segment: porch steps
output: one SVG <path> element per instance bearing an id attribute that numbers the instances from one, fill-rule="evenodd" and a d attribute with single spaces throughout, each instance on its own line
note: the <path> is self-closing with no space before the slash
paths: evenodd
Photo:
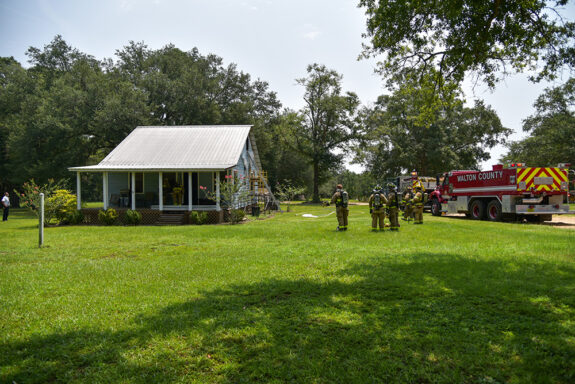
<path id="1" fill-rule="evenodd" d="M 184 224 L 185 214 L 184 214 L 180 212 L 165 212 L 161 214 L 156 223 L 156 225 L 164 226 L 177 225 L 182 225 Z"/>

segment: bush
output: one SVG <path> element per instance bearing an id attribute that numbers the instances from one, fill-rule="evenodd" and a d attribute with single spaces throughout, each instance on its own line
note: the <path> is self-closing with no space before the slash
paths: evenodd
<path id="1" fill-rule="evenodd" d="M 230 212 L 230 220 L 232 224 L 236 224 L 243 220 L 245 217 L 245 211 L 242 209 L 232 209 Z"/>
<path id="2" fill-rule="evenodd" d="M 69 191 L 64 189 L 60 189 L 53 192 L 54 193 L 45 200 L 45 223 L 47 224 L 54 218 L 57 223 L 65 224 L 69 222 L 69 218 L 72 213 L 76 211 L 76 196 Z"/>
<path id="3" fill-rule="evenodd" d="M 82 212 L 78 210 L 75 210 L 69 214 L 67 218 L 67 222 L 70 224 L 75 225 L 82 223 L 84 220 L 84 216 Z"/>
<path id="4" fill-rule="evenodd" d="M 98 214 L 99 221 L 105 224 L 106 225 L 113 225 L 116 221 L 118 218 L 118 214 L 116 210 L 112 208 L 108 208 L 107 210 L 100 210 Z"/>
<path id="5" fill-rule="evenodd" d="M 135 226 L 141 224 L 142 220 L 142 216 L 141 215 L 138 211 L 132 210 L 131 209 L 127 211 L 126 212 L 124 221 L 126 225 L 133 225 Z"/>
<path id="6" fill-rule="evenodd" d="M 189 216 L 190 222 L 191 224 L 200 225 L 207 223 L 208 217 L 208 216 L 207 212 L 192 211 Z"/>

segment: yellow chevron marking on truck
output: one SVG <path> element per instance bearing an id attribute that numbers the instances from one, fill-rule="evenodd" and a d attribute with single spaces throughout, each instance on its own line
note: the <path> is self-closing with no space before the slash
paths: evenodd
<path id="1" fill-rule="evenodd" d="M 525 180 L 527 185 L 533 185 L 533 178 L 540 172 L 541 168 L 535 168 L 535 170 L 530 173 L 526 180 Z"/>
<path id="2" fill-rule="evenodd" d="M 556 168 L 552 168 L 523 168 L 517 170 L 518 190 L 529 190 L 534 189 L 538 191 L 546 191 L 561 190 L 561 182 L 567 181 L 566 172 L 563 170 Z M 553 181 L 551 183 L 539 184 L 536 185 L 535 182 L 543 182 L 546 180 L 540 180 L 545 178 Z M 525 189 L 519 187 L 520 182 L 525 182 Z"/>

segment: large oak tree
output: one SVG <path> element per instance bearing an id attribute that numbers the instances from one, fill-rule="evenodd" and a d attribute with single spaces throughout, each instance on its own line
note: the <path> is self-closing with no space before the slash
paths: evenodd
<path id="1" fill-rule="evenodd" d="M 299 114 L 292 116 L 291 124 L 287 124 L 292 139 L 293 147 L 298 153 L 309 161 L 313 169 L 313 185 L 312 198 L 313 202 L 319 202 L 319 186 L 325 180 L 329 170 L 334 170 L 342 165 L 343 154 L 352 140 L 358 137 L 360 127 L 357 118 L 357 112 L 360 104 L 358 96 L 354 93 L 350 92 L 343 94 L 341 89 L 342 75 L 319 64 L 312 64 L 307 67 L 308 77 L 295 80 L 305 88 L 304 99 L 305 105 Z"/>
<path id="2" fill-rule="evenodd" d="M 381 96 L 373 107 L 363 110 L 364 121 L 369 130 L 357 152 L 356 161 L 366 166 L 376 178 L 393 177 L 415 169 L 422 175 L 433 176 L 438 173 L 454 169 L 477 169 L 480 162 L 490 158 L 489 149 L 503 141 L 511 130 L 503 127 L 496 113 L 481 101 L 476 101 L 473 107 L 465 107 L 459 87 L 453 83 L 446 83 L 438 93 L 435 88 L 435 80 L 438 74 L 432 73 L 422 78 L 413 75 L 404 77 L 401 85 L 390 95 Z"/>
<path id="3" fill-rule="evenodd" d="M 365 46 L 364 55 L 384 55 L 380 70 L 391 77 L 406 68 L 412 71 L 426 71 L 430 66 L 438 69 L 441 78 L 461 82 L 466 74 L 473 72 L 484 79 L 489 86 L 494 86 L 501 74 L 537 69 L 537 64 L 542 64 L 532 79 L 553 78 L 562 66 L 573 68 L 575 64 L 575 23 L 561 17 L 568 0 L 478 0 L 426 0 L 408 1 L 386 0 L 359 0 L 359 6 L 364 8 L 367 16 L 367 31 L 365 35 L 371 42 Z"/>

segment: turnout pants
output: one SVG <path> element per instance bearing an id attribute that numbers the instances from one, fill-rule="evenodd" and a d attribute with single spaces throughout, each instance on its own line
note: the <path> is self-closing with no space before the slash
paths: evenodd
<path id="1" fill-rule="evenodd" d="M 381 208 L 382 209 L 373 209 L 372 214 L 372 229 L 377 229 L 379 223 L 379 228 L 380 230 L 384 230 L 385 209 Z"/>
<path id="2" fill-rule="evenodd" d="M 405 207 L 405 210 L 403 215 L 404 219 L 408 220 L 412 219 L 413 213 L 413 207 L 411 203 L 407 203 Z"/>
<path id="3" fill-rule="evenodd" d="M 391 207 L 390 206 L 389 211 L 390 230 L 398 230 L 399 228 L 398 215 L 398 208 L 396 207 Z"/>
<path id="4" fill-rule="evenodd" d="M 422 224 L 423 222 L 423 205 L 422 203 L 418 203 L 415 205 L 414 212 L 414 224 Z"/>
<path id="5" fill-rule="evenodd" d="M 338 220 L 338 224 L 340 229 L 347 229 L 348 223 L 348 219 L 349 209 L 346 207 L 342 207 L 338 206 L 337 208 L 336 206 L 336 215 Z"/>

